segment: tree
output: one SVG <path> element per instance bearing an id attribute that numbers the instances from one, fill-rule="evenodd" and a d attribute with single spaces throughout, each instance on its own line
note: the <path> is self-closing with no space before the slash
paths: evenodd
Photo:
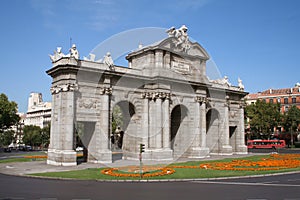
<path id="1" fill-rule="evenodd" d="M 17 114 L 17 104 L 13 101 L 9 101 L 7 96 L 5 94 L 1 93 L 0 96 L 0 132 L 3 132 L 8 129 L 13 125 L 14 125 L 19 122 L 20 118 Z"/>
<path id="2" fill-rule="evenodd" d="M 42 131 L 40 127 L 39 126 L 29 125 L 30 126 L 26 125 L 28 126 L 24 126 L 23 132 L 24 134 L 23 139 L 22 139 L 25 144 L 32 146 L 40 146 L 42 143 Z"/>
<path id="3" fill-rule="evenodd" d="M 14 131 L 12 130 L 5 130 L 7 131 L 0 132 L 0 146 L 7 146 L 11 144 L 11 143 L 14 139 Z"/>
<path id="4" fill-rule="evenodd" d="M 50 131 L 51 127 L 50 129 L 50 123 L 49 125 L 43 128 L 42 127 L 41 134 L 41 143 L 43 147 L 48 147 L 48 146 L 50 142 Z"/>
<path id="5" fill-rule="evenodd" d="M 112 133 L 116 133 L 115 132 L 118 126 L 122 127 L 123 123 L 123 117 L 122 112 L 120 106 L 116 105 L 113 109 L 112 118 Z"/>
<path id="6" fill-rule="evenodd" d="M 265 138 L 269 138 L 271 133 L 273 132 L 274 128 L 281 124 L 282 118 L 282 116 L 280 112 L 280 104 L 267 103 L 264 101 L 257 100 L 256 103 L 246 106 L 245 110 L 245 114 L 250 120 L 249 124 L 250 122 L 251 131 Z"/>
<path id="7" fill-rule="evenodd" d="M 13 101 L 9 101 L 7 96 L 5 94 L 1 93 L 0 96 L 0 146 L 6 146 L 10 144 L 14 139 L 14 131 L 10 130 L 11 127 L 19 122 L 20 118 L 17 114 L 17 104 Z"/>
<path id="8" fill-rule="evenodd" d="M 289 108 L 288 112 L 285 113 L 284 118 L 283 126 L 286 131 L 297 131 L 298 127 L 298 126 L 300 123 L 300 109 L 296 106 L 294 105 Z"/>

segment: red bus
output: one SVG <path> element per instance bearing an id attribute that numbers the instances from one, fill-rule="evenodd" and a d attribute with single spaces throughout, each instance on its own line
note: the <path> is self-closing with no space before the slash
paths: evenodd
<path id="1" fill-rule="evenodd" d="M 286 145 L 285 140 L 248 140 L 247 143 L 247 147 L 250 149 L 261 148 L 265 149 L 272 148 L 274 149 L 279 148 L 284 148 Z"/>

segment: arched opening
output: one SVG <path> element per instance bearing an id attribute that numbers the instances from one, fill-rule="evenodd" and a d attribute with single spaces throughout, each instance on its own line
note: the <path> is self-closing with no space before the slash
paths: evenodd
<path id="1" fill-rule="evenodd" d="M 185 151 L 189 145 L 189 140 L 187 136 L 188 131 L 189 133 L 188 114 L 188 109 L 183 105 L 178 105 L 176 106 L 175 106 L 171 113 L 171 129 L 170 133 L 171 147 L 174 153 L 174 157 L 179 156 L 181 156 Z"/>
<path id="2" fill-rule="evenodd" d="M 111 141 L 112 147 L 111 149 L 116 152 L 118 152 L 113 155 L 114 160 L 123 158 L 122 157 L 122 151 L 126 145 L 125 143 L 130 143 L 127 141 L 127 142 L 125 141 L 129 138 L 125 136 L 128 132 L 132 132 L 131 122 L 132 118 L 135 114 L 136 113 L 134 105 L 130 102 L 126 101 L 120 101 L 113 107 L 112 112 L 112 130 Z"/>
<path id="3" fill-rule="evenodd" d="M 211 153 L 218 153 L 220 149 L 220 139 L 219 120 L 219 112 L 215 109 L 211 109 L 207 112 L 206 117 L 206 130 L 207 136 L 206 138 L 207 146 L 209 149 Z"/>

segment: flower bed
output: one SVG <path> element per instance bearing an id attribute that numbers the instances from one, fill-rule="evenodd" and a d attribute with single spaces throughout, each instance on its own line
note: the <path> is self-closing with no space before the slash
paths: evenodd
<path id="1" fill-rule="evenodd" d="M 32 155 L 30 156 L 24 156 L 24 158 L 34 159 L 38 159 L 47 158 L 47 155 Z"/>
<path id="2" fill-rule="evenodd" d="M 273 154 L 268 158 L 256 161 L 244 160 L 233 160 L 230 162 L 225 162 L 205 163 L 200 165 L 200 168 L 204 169 L 223 170 L 228 170 L 247 171 L 258 171 L 279 170 L 284 169 L 295 168 L 300 167 L 300 155 L 298 154 L 285 154 L 281 155 L 277 154 Z"/>
<path id="3" fill-rule="evenodd" d="M 227 162 L 211 162 L 205 163 L 198 165 L 182 165 L 165 167 L 151 166 L 144 166 L 143 169 L 142 178 L 161 176 L 169 175 L 175 173 L 176 168 L 196 170 L 198 169 L 215 170 L 220 170 L 243 171 L 263 171 L 280 170 L 300 167 L 300 154 L 284 154 L 280 155 L 278 154 L 274 154 L 266 158 L 255 161 L 244 159 L 240 159 L 234 160 Z M 129 166 L 131 167 L 114 168 L 110 168 L 102 170 L 101 173 L 107 175 L 118 177 L 140 177 L 141 175 L 139 172 L 139 167 L 135 166 Z"/>
<path id="4" fill-rule="evenodd" d="M 100 172 L 103 174 L 118 177 L 140 177 L 144 178 L 151 177 L 168 175 L 172 174 L 176 171 L 174 169 L 168 168 L 157 168 L 153 171 L 145 171 L 144 172 L 145 168 L 143 168 L 143 173 L 141 173 L 141 174 L 136 171 L 132 172 L 125 172 L 117 168 L 108 168 L 110 169 L 105 169 Z"/>

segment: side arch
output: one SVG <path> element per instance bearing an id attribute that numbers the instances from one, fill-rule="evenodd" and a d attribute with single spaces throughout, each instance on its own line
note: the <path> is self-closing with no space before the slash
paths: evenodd
<path id="1" fill-rule="evenodd" d="M 206 114 L 206 134 L 207 134 L 206 138 L 206 142 L 207 146 L 209 149 L 210 153 L 219 153 L 221 148 L 221 144 L 220 137 L 221 134 L 220 129 L 220 115 L 219 111 L 213 108 L 212 108 L 208 110 Z"/>
<path id="2" fill-rule="evenodd" d="M 188 135 L 189 131 L 189 114 L 190 116 L 188 108 L 185 105 L 179 104 L 172 109 L 171 116 L 171 125 L 170 136 L 171 150 L 172 148 L 174 154 L 174 158 L 180 157 L 187 150 L 190 145 L 190 139 Z"/>

